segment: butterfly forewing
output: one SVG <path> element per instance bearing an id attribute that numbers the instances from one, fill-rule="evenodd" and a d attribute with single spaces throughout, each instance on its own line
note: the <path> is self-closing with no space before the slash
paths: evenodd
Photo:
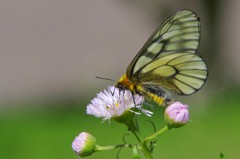
<path id="1" fill-rule="evenodd" d="M 142 68 L 153 60 L 160 57 L 164 54 L 170 53 L 174 53 L 182 51 L 190 51 L 195 54 L 199 44 L 200 30 L 200 23 L 199 19 L 196 14 L 189 10 L 183 10 L 176 13 L 168 19 L 158 28 L 156 30 L 148 40 L 133 60 L 129 66 L 127 70 L 127 76 L 130 78 L 134 77 L 138 72 Z"/>
<path id="2" fill-rule="evenodd" d="M 204 83 L 207 77 L 207 67 L 205 63 L 201 57 L 196 53 L 198 48 L 200 35 L 200 20 L 195 13 L 189 10 L 183 10 L 176 13 L 170 17 L 155 31 L 142 48 L 137 55 L 133 60 L 128 67 L 127 72 L 127 76 L 131 81 L 140 83 L 146 90 L 150 90 L 156 92 L 158 88 L 169 89 L 178 93 L 182 95 L 188 95 L 193 93 L 200 89 Z"/>

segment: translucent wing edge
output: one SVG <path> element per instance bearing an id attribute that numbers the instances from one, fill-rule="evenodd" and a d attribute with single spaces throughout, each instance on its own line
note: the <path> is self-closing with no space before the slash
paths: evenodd
<path id="1" fill-rule="evenodd" d="M 178 11 L 174 14 L 168 17 L 167 20 L 164 21 L 153 33 L 149 38 L 145 44 L 143 46 L 138 53 L 131 62 L 128 67 L 126 71 L 126 74 L 128 78 L 134 80 L 134 78 L 132 78 L 134 67 L 139 58 L 143 55 L 144 55 L 144 52 L 143 52 L 149 45 L 150 43 L 151 45 L 152 40 L 154 37 L 160 30 L 163 26 L 171 20 L 172 20 L 173 17 L 185 11 L 185 12 L 189 12 L 189 14 L 193 14 L 197 19 L 198 20 L 199 32 L 199 42 L 201 37 L 200 35 L 201 35 L 200 23 L 200 19 L 194 11 L 188 9 L 184 9 L 179 11 Z M 196 50 L 194 48 L 193 52 L 197 52 L 195 51 L 199 48 L 199 45 L 198 45 Z M 180 51 L 191 51 L 189 50 L 177 50 Z M 171 53 L 171 51 L 168 52 Z"/>

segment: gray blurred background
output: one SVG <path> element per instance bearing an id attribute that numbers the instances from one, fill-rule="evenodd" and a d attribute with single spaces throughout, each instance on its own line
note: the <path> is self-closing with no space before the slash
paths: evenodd
<path id="1" fill-rule="evenodd" d="M 181 98 L 175 95 L 176 99 L 189 105 L 191 122 L 182 128 L 169 131 L 159 138 L 159 142 L 154 153 L 154 158 L 174 159 L 178 158 L 187 159 L 219 158 L 220 152 L 230 159 L 239 158 L 240 106 L 240 55 L 239 51 L 240 41 L 240 1 L 236 0 L 135 0 L 0 0 L 0 159 L 31 159 L 78 158 L 71 149 L 71 144 L 75 136 L 83 131 L 87 131 L 96 137 L 98 144 L 105 145 L 123 143 L 122 136 L 128 132 L 126 127 L 111 120 L 111 124 L 107 122 L 101 123 L 102 120 L 86 114 L 86 106 L 97 93 L 113 83 L 109 81 L 99 80 L 94 76 L 100 76 L 117 80 L 125 72 L 128 65 L 155 29 L 169 16 L 182 9 L 190 9 L 197 13 L 201 19 L 201 39 L 199 51 L 207 63 L 209 70 L 209 77 L 204 87 L 198 92 L 191 96 Z M 139 117 L 141 133 L 146 136 L 153 132 L 152 126 L 145 121 L 152 120 L 158 129 L 164 126 L 163 107 L 153 107 L 154 115 L 150 118 L 143 116 Z M 110 158 L 116 158 L 117 150 L 93 154 L 89 159 Z M 120 153 L 120 158 L 128 158 L 133 152 L 124 149 Z M 137 143 L 131 136 L 127 136 L 125 140 L 131 143 Z"/>
<path id="2" fill-rule="evenodd" d="M 209 79 L 203 90 L 198 93 L 205 94 L 205 90 L 217 91 L 226 87 L 231 86 L 239 85 L 240 73 L 239 54 L 240 30 L 239 32 L 240 24 L 239 18 L 240 12 L 240 1 L 236 0 L 227 1 L 187 0 L 91 0 L 23 0 L 19 1 L 15 0 L 2 0 L 0 3 L 0 96 L 1 106 L 6 105 L 3 103 L 19 102 L 23 102 L 35 100 L 41 100 L 69 98 L 73 100 L 83 99 L 93 92 L 97 92 L 101 90 L 112 83 L 96 79 L 95 76 L 100 76 L 118 80 L 120 76 L 124 73 L 129 63 L 155 29 L 170 15 L 181 9 L 190 9 L 196 12 L 201 19 L 202 29 L 200 52 L 208 64 L 210 72 Z"/>

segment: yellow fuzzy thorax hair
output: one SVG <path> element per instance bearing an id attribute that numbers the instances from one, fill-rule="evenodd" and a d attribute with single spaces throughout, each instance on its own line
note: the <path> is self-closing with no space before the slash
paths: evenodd
<path id="1" fill-rule="evenodd" d="M 116 85 L 117 87 L 127 89 L 131 91 L 132 92 L 136 92 L 134 90 L 134 86 L 135 84 L 134 83 L 129 80 L 131 79 L 128 79 L 126 74 L 124 74 L 119 80 Z"/>

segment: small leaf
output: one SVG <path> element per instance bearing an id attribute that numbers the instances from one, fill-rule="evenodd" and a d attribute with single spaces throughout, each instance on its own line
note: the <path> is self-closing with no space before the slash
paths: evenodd
<path id="1" fill-rule="evenodd" d="M 133 158 L 136 159 L 141 159 L 138 153 L 137 146 L 133 146 Z"/>
<path id="2" fill-rule="evenodd" d="M 220 159 L 224 159 L 224 155 L 221 151 L 220 154 Z"/>

